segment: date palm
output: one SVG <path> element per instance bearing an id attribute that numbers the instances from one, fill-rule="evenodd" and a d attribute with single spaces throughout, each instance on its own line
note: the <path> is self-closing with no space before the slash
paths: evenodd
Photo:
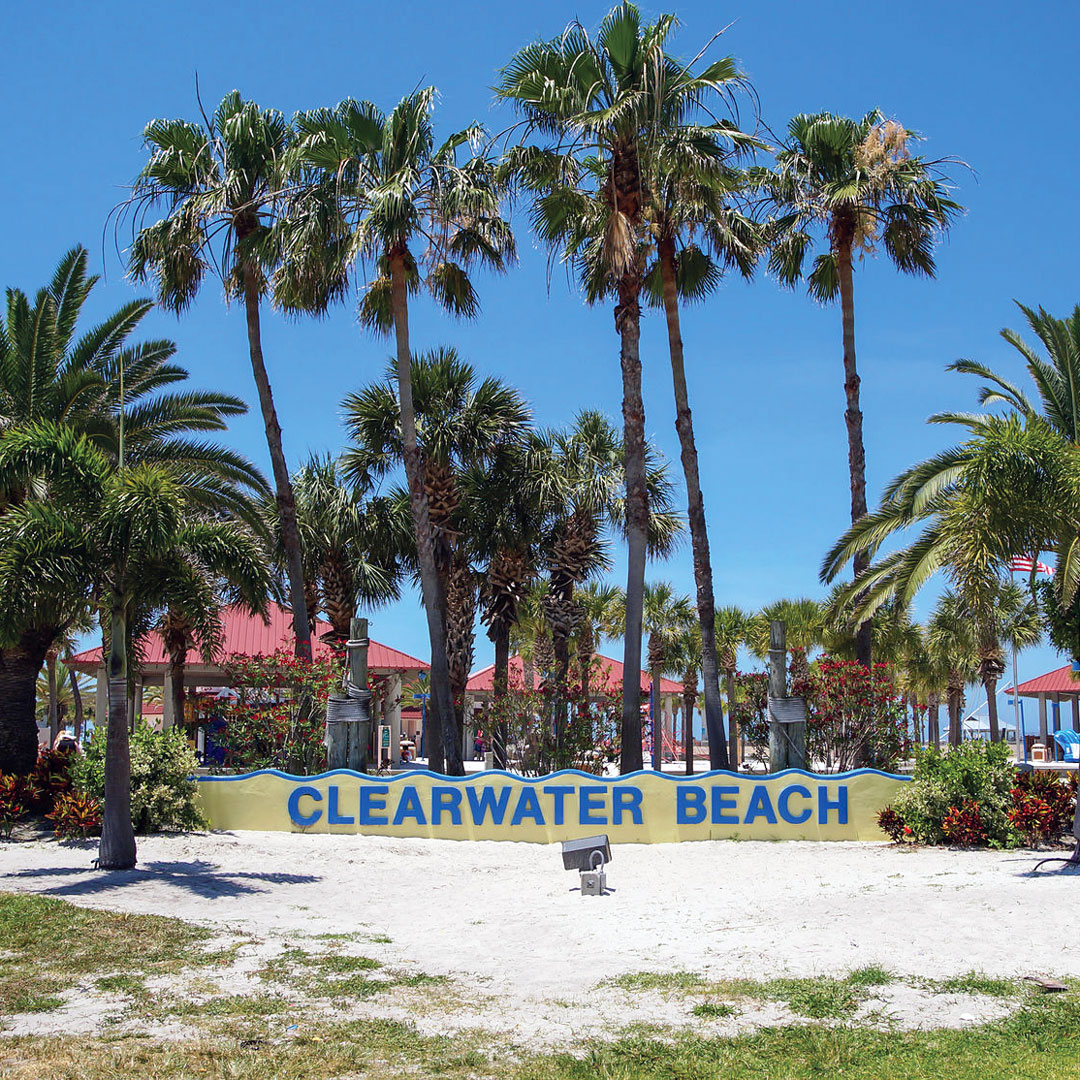
<path id="1" fill-rule="evenodd" d="M 297 657 L 311 659 L 310 625 L 307 616 L 301 552 L 294 497 L 282 441 L 282 433 L 263 354 L 260 311 L 270 274 L 278 263 L 274 233 L 287 183 L 286 164 L 293 137 L 292 129 L 279 111 L 262 109 L 233 90 L 202 124 L 185 120 L 152 120 L 142 132 L 150 156 L 134 185 L 133 200 L 139 228 L 130 252 L 129 269 L 135 280 L 154 280 L 160 306 L 180 314 L 193 302 L 207 273 L 218 272 L 228 297 L 243 300 L 250 361 L 258 395 L 273 474 L 281 540 L 286 557 Z M 143 222 L 160 207 L 165 215 L 149 225 Z"/>
<path id="2" fill-rule="evenodd" d="M 467 507 L 462 507 L 462 476 L 468 468 L 487 465 L 499 452 L 523 441 L 531 417 L 527 406 L 517 391 L 498 378 L 479 379 L 474 369 L 449 347 L 414 358 L 411 365 L 411 407 L 435 569 L 442 602 L 443 631 L 452 693 L 451 710 L 443 728 L 447 770 L 456 775 L 460 769 L 460 726 L 463 720 L 464 692 L 472 657 L 477 588 L 468 541 Z M 353 443 L 343 457 L 346 476 L 384 475 L 407 459 L 398 392 L 391 376 L 347 397 L 343 404 L 346 426 Z M 440 763 L 433 717 L 429 755 L 433 768 Z"/>
<path id="3" fill-rule="evenodd" d="M 676 123 L 713 89 L 723 90 L 734 74 L 729 60 L 718 61 L 696 74 L 667 57 L 664 48 L 676 18 L 666 14 L 645 25 L 636 6 L 625 2 L 610 11 L 594 36 L 573 21 L 559 37 L 525 46 L 504 67 L 495 91 L 515 106 L 523 119 L 523 141 L 537 135 L 547 139 L 546 146 L 524 146 L 511 153 L 508 164 L 523 188 L 533 194 L 533 224 L 539 236 L 556 255 L 576 270 L 590 304 L 614 299 L 615 328 L 620 338 L 620 362 L 622 371 L 628 561 L 622 738 L 624 771 L 641 767 L 640 754 L 637 671 L 641 668 L 642 607 L 649 527 L 645 416 L 641 390 L 640 305 L 646 267 L 645 230 L 649 196 L 641 159 L 658 122 Z"/>
<path id="4" fill-rule="evenodd" d="M 756 174 L 776 215 L 770 227 L 774 240 L 769 265 L 783 283 L 792 285 L 803 276 L 805 259 L 816 234 L 823 234 L 828 248 L 816 256 L 806 279 L 812 296 L 823 302 L 839 299 L 842 315 L 844 380 L 852 524 L 866 516 L 865 457 L 859 376 L 856 361 L 854 309 L 854 256 L 882 249 L 901 272 L 935 276 L 934 243 L 963 208 L 950 197 L 940 163 L 911 154 L 911 146 L 920 136 L 874 110 L 857 120 L 826 113 L 797 115 L 789 122 L 787 144 L 777 153 L 775 170 Z M 867 621 L 858 630 L 857 659 L 868 668 L 872 652 L 871 627 Z M 869 553 L 860 550 L 852 563 L 857 578 L 869 566 Z"/>
<path id="5" fill-rule="evenodd" d="M 130 628 L 151 609 L 172 603 L 183 607 L 194 620 L 201 643 L 215 641 L 217 606 L 202 580 L 188 571 L 195 563 L 213 576 L 243 577 L 253 594 L 270 585 L 260 547 L 232 523 L 200 520 L 186 497 L 197 485 L 197 478 L 174 474 L 157 463 L 117 468 L 85 438 L 55 424 L 41 423 L 10 430 L 0 442 L 0 487 L 34 484 L 35 494 L 0 518 L 0 590 L 7 594 L 26 585 L 31 567 L 35 590 L 60 582 L 75 595 L 99 597 L 107 625 L 109 700 L 108 735 L 105 768 L 105 804 L 99 862 L 101 869 L 126 869 L 135 865 L 136 851 L 130 808 L 130 760 L 128 750 L 128 669 Z M 12 611 L 5 606 L 0 618 L 9 619 Z"/>
<path id="6" fill-rule="evenodd" d="M 414 405 L 408 300 L 422 288 L 444 308 L 457 316 L 472 317 L 480 310 L 477 295 L 469 277 L 470 268 L 479 264 L 503 271 L 516 255 L 512 232 L 500 212 L 501 191 L 491 162 L 476 150 L 483 133 L 476 125 L 450 135 L 441 145 L 436 142 L 432 119 L 436 91 L 431 86 L 405 97 L 388 116 L 370 103 L 345 100 L 335 108 L 298 114 L 299 159 L 318 176 L 317 184 L 333 188 L 349 232 L 352 255 L 373 265 L 375 276 L 363 287 L 360 320 L 373 331 L 395 335 L 400 441 L 415 531 L 422 592 L 431 643 L 432 749 L 436 763 L 442 752 L 441 731 L 450 731 L 454 710 L 446 638 L 446 579 L 439 569 Z M 445 742 L 453 769 L 458 770 L 458 751 Z M 461 150 L 472 147 L 472 153 L 463 160 Z"/>
<path id="7" fill-rule="evenodd" d="M 225 429 L 227 418 L 246 412 L 243 402 L 231 396 L 177 387 L 188 373 L 173 361 L 176 345 L 166 340 L 131 341 L 153 304 L 147 299 L 132 300 L 91 327 L 83 326 L 85 307 L 98 279 L 89 273 L 86 249 L 76 247 L 62 257 L 50 282 L 30 300 L 20 289 L 8 289 L 6 310 L 0 326 L 0 434 L 33 422 L 53 422 L 84 436 L 115 465 L 122 451 L 130 463 L 161 463 L 178 472 L 201 476 L 200 486 L 190 494 L 201 505 L 236 509 L 236 485 L 260 488 L 264 483 L 256 470 L 240 456 L 192 434 Z M 37 752 L 37 735 L 33 712 L 33 684 L 49 649 L 84 619 L 89 599 L 59 582 L 37 582 L 10 595 L 8 628 L 0 636 L 0 771 L 22 773 L 32 770 Z M 0 501 L 0 516 L 18 506 L 27 493 L 8 490 Z"/>

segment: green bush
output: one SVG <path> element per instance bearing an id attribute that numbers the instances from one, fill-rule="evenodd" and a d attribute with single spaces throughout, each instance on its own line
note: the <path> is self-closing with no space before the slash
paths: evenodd
<path id="1" fill-rule="evenodd" d="M 156 732 L 141 723 L 130 737 L 132 818 L 136 832 L 145 833 L 166 830 L 188 830 L 205 828 L 207 824 L 196 804 L 196 786 L 191 777 L 199 765 L 182 732 L 176 728 L 163 732 Z M 96 729 L 84 754 L 72 763 L 72 778 L 75 788 L 82 793 L 103 801 L 106 739 L 106 730 L 103 726 Z"/>
<path id="2" fill-rule="evenodd" d="M 922 844 L 943 844 L 950 841 L 944 825 L 951 811 L 962 811 L 973 804 L 978 807 L 978 815 L 986 843 L 998 847 L 1015 845 L 1019 838 L 1009 816 L 1013 806 L 1011 791 L 1016 784 L 1016 772 L 1010 749 L 1006 744 L 972 741 L 944 752 L 931 748 L 917 750 L 913 781 L 905 786 L 890 807 L 903 821 L 905 839 Z"/>

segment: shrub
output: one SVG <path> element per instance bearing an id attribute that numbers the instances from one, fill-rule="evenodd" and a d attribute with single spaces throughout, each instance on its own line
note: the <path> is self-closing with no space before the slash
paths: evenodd
<path id="1" fill-rule="evenodd" d="M 57 796 L 53 810 L 45 816 L 54 822 L 55 835 L 59 838 L 82 838 L 100 834 L 102 822 L 101 805 L 97 799 L 73 791 Z"/>
<path id="2" fill-rule="evenodd" d="M 45 747 L 40 749 L 33 773 L 26 778 L 25 784 L 33 809 L 47 814 L 53 809 L 56 799 L 61 795 L 71 791 L 71 769 L 77 753 L 75 750 L 56 750 Z"/>
<path id="3" fill-rule="evenodd" d="M 1009 816 L 1011 823 L 1023 837 L 1028 846 L 1035 847 L 1053 842 L 1071 828 L 1075 802 L 1076 781 L 1072 779 L 1061 779 L 1051 774 L 1032 771 L 1018 774 L 1011 792 L 1012 806 Z"/>
<path id="4" fill-rule="evenodd" d="M 132 819 L 136 832 L 145 833 L 169 829 L 184 830 L 206 828 L 206 822 L 196 804 L 196 786 L 192 778 L 198 763 L 182 732 L 176 728 L 163 732 L 156 732 L 140 723 L 130 739 Z M 72 767 L 72 779 L 77 792 L 104 801 L 104 776 L 107 733 L 103 726 L 94 732 L 84 754 L 75 760 Z"/>
<path id="5" fill-rule="evenodd" d="M 982 839 L 976 842 L 999 846 L 1016 844 L 1018 837 L 1009 815 L 1013 807 L 1011 794 L 1016 775 L 1010 749 L 1006 744 L 972 741 L 943 753 L 934 747 L 917 750 L 913 781 L 906 785 L 889 808 L 903 821 L 902 837 L 922 844 L 969 843 L 958 838 L 971 836 L 976 816 Z M 948 818 L 952 836 L 944 828 Z"/>
<path id="6" fill-rule="evenodd" d="M 963 847 L 983 846 L 988 840 L 987 830 L 982 820 L 978 803 L 968 799 L 961 807 L 951 807 L 942 822 L 942 831 L 951 843 Z"/>
<path id="7" fill-rule="evenodd" d="M 0 774 L 0 831 L 6 837 L 10 837 L 14 824 L 28 812 L 29 802 L 24 778 L 8 774 Z"/>
<path id="8" fill-rule="evenodd" d="M 892 806 L 887 806 L 878 813 L 878 826 L 894 843 L 902 843 L 910 831 L 903 818 Z"/>

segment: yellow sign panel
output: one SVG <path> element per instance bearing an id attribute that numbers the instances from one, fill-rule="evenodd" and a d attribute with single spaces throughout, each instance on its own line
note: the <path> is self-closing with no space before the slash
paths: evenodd
<path id="1" fill-rule="evenodd" d="M 907 778 L 868 769 L 839 775 L 818 775 L 792 770 L 769 776 L 740 775 L 718 772 L 680 778 L 645 771 L 608 779 L 570 770 L 534 779 L 493 771 L 452 778 L 418 770 L 384 779 L 341 770 L 303 779 L 271 770 L 235 777 L 203 777 L 198 780 L 199 802 L 214 829 L 374 834 L 386 836 L 549 843 L 605 832 L 613 843 L 648 843 L 731 838 L 771 840 L 882 840 L 876 814 L 891 801 Z"/>

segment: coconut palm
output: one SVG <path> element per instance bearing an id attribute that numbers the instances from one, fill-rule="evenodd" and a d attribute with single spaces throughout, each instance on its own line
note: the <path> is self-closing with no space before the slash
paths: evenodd
<path id="1" fill-rule="evenodd" d="M 644 25 L 634 4 L 624 3 L 610 11 L 593 37 L 579 22 L 571 23 L 560 37 L 521 48 L 503 70 L 495 92 L 515 105 L 524 120 L 523 140 L 539 134 L 549 141 L 544 147 L 523 147 L 510 156 L 509 165 L 523 187 L 534 195 L 533 223 L 542 240 L 578 273 L 589 303 L 614 299 L 615 327 L 620 336 L 623 397 L 628 556 L 622 747 L 625 767 L 635 768 L 634 732 L 639 726 L 637 673 L 641 665 L 641 621 L 649 526 L 644 405 L 641 392 L 640 303 L 646 268 L 644 234 L 649 197 L 641 157 L 658 124 L 676 124 L 711 91 L 722 91 L 736 75 L 731 60 L 720 60 L 696 74 L 667 57 L 663 47 L 676 19 L 670 14 Z"/>
<path id="2" fill-rule="evenodd" d="M 912 155 L 911 146 L 920 136 L 874 110 L 857 120 L 826 113 L 796 115 L 788 125 L 788 143 L 777 154 L 775 171 L 756 175 L 776 216 L 770 228 L 774 240 L 769 265 L 783 283 L 791 285 L 800 279 L 815 233 L 823 233 L 829 248 L 816 256 L 807 278 L 810 293 L 821 302 L 839 299 L 842 313 L 844 378 L 852 523 L 866 516 L 865 459 L 859 377 L 856 363 L 854 317 L 854 255 L 882 249 L 900 271 L 933 277 L 935 273 L 934 243 L 963 209 L 948 193 L 940 163 Z M 872 646 L 869 622 L 859 628 L 857 659 L 865 666 L 870 666 Z M 869 564 L 869 553 L 860 550 L 854 560 L 854 575 L 859 578 Z"/>
<path id="3" fill-rule="evenodd" d="M 735 681 L 738 665 L 738 648 L 745 644 L 752 625 L 752 616 L 737 606 L 727 605 L 716 609 L 714 620 L 716 647 L 719 666 L 725 675 L 728 707 L 730 755 L 729 761 L 721 764 L 720 768 L 730 767 L 733 771 L 738 770 L 740 763 L 740 738 L 733 710 L 736 702 L 736 690 Z M 714 759 L 709 762 L 713 769 L 719 767 Z"/>
<path id="4" fill-rule="evenodd" d="M 228 297 L 242 299 L 246 318 L 249 356 L 258 395 L 273 472 L 281 541 L 285 551 L 297 657 L 312 658 L 295 502 L 282 441 L 282 434 L 263 354 L 261 331 L 261 307 L 269 275 L 278 263 L 274 233 L 286 184 L 286 158 L 293 141 L 292 129 L 279 111 L 262 109 L 234 91 L 226 95 L 212 115 L 201 124 L 185 120 L 152 120 L 142 132 L 150 156 L 135 183 L 132 197 L 139 227 L 130 251 L 129 268 L 136 281 L 153 280 L 160 305 L 179 314 L 193 302 L 208 271 L 220 274 Z M 143 222 L 160 207 L 165 216 L 149 225 Z M 320 303 L 324 308 L 332 295 L 322 295 Z"/>
<path id="5" fill-rule="evenodd" d="M 0 333 L 0 433 L 37 421 L 54 422 L 84 436 L 115 465 L 122 454 L 129 463 L 164 463 L 179 475 L 188 472 L 201 478 L 190 497 L 204 506 L 234 510 L 237 485 L 264 486 L 258 472 L 239 455 L 191 434 L 224 429 L 228 418 L 247 411 L 242 401 L 229 395 L 175 388 L 188 374 L 172 360 L 176 346 L 167 340 L 130 341 L 153 304 L 145 298 L 129 302 L 95 326 L 82 327 L 84 308 L 98 279 L 89 274 L 86 249 L 74 248 L 61 259 L 51 281 L 31 301 L 19 289 L 10 289 Z M 13 595 L 9 628 L 0 638 L 0 771 L 23 773 L 32 770 L 38 749 L 33 710 L 33 684 L 49 650 L 72 628 L 84 621 L 90 600 L 61 582 L 40 582 Z M 0 501 L 0 516 L 19 505 L 26 492 L 7 491 Z"/>
<path id="6" fill-rule="evenodd" d="M 470 467 L 485 467 L 500 450 L 517 445 L 525 438 L 530 420 L 529 409 L 517 391 L 498 378 L 479 379 L 474 369 L 451 348 L 442 348 L 414 358 L 411 365 L 411 403 L 431 541 L 442 604 L 446 650 L 454 705 L 444 726 L 446 767 L 454 775 L 460 768 L 460 729 L 463 718 L 465 685 L 471 665 L 477 594 L 477 584 L 468 543 L 467 508 L 463 508 L 462 476 Z M 401 407 L 391 372 L 385 381 L 348 396 L 343 403 L 346 427 L 353 441 L 343 457 L 345 476 L 384 475 L 407 459 L 401 424 Z M 430 728 L 429 758 L 434 769 L 440 763 L 434 716 Z M 432 687 L 437 692 L 433 666 Z"/>
<path id="7" fill-rule="evenodd" d="M 231 522 L 207 522 L 194 513 L 186 495 L 198 485 L 197 477 L 178 477 L 161 465 L 143 464 L 117 468 L 85 438 L 55 424 L 41 423 L 10 430 L 0 442 L 0 487 L 33 484 L 46 495 L 29 498 L 0 518 L 0 591 L 25 588 L 30 566 L 38 589 L 59 581 L 74 592 L 100 598 L 107 625 L 109 698 L 108 736 L 105 769 L 105 804 L 99 862 L 102 869 L 126 869 L 134 865 L 136 853 L 130 806 L 130 763 L 128 751 L 128 665 L 130 629 L 147 610 L 171 603 L 183 606 L 194 619 L 201 643 L 213 642 L 218 632 L 214 604 L 206 605 L 206 593 L 187 571 L 195 561 L 216 576 L 246 577 L 251 593 L 270 585 L 260 548 Z M 9 607 L 0 616 L 10 619 Z"/>
<path id="8" fill-rule="evenodd" d="M 298 114 L 295 121 L 300 137 L 298 157 L 317 176 L 316 186 L 332 188 L 350 237 L 350 253 L 374 266 L 374 278 L 364 283 L 360 319 L 370 330 L 395 336 L 400 442 L 415 531 L 422 592 L 432 650 L 432 750 L 436 763 L 442 754 L 441 730 L 449 729 L 455 714 L 446 645 L 446 579 L 440 575 L 414 409 L 409 331 L 408 297 L 423 288 L 444 308 L 457 316 L 472 317 L 480 310 L 477 295 L 469 277 L 470 268 L 479 264 L 503 271 L 516 256 L 512 231 L 500 213 L 501 192 L 492 163 L 477 149 L 483 133 L 476 125 L 450 135 L 441 145 L 436 143 L 432 119 L 436 91 L 430 86 L 405 97 L 388 116 L 368 102 L 342 101 L 337 107 Z M 459 752 L 446 744 L 454 770 Z M 306 243 L 298 244 L 301 264 L 307 256 Z M 471 155 L 462 160 L 462 149 L 471 147 Z"/>

